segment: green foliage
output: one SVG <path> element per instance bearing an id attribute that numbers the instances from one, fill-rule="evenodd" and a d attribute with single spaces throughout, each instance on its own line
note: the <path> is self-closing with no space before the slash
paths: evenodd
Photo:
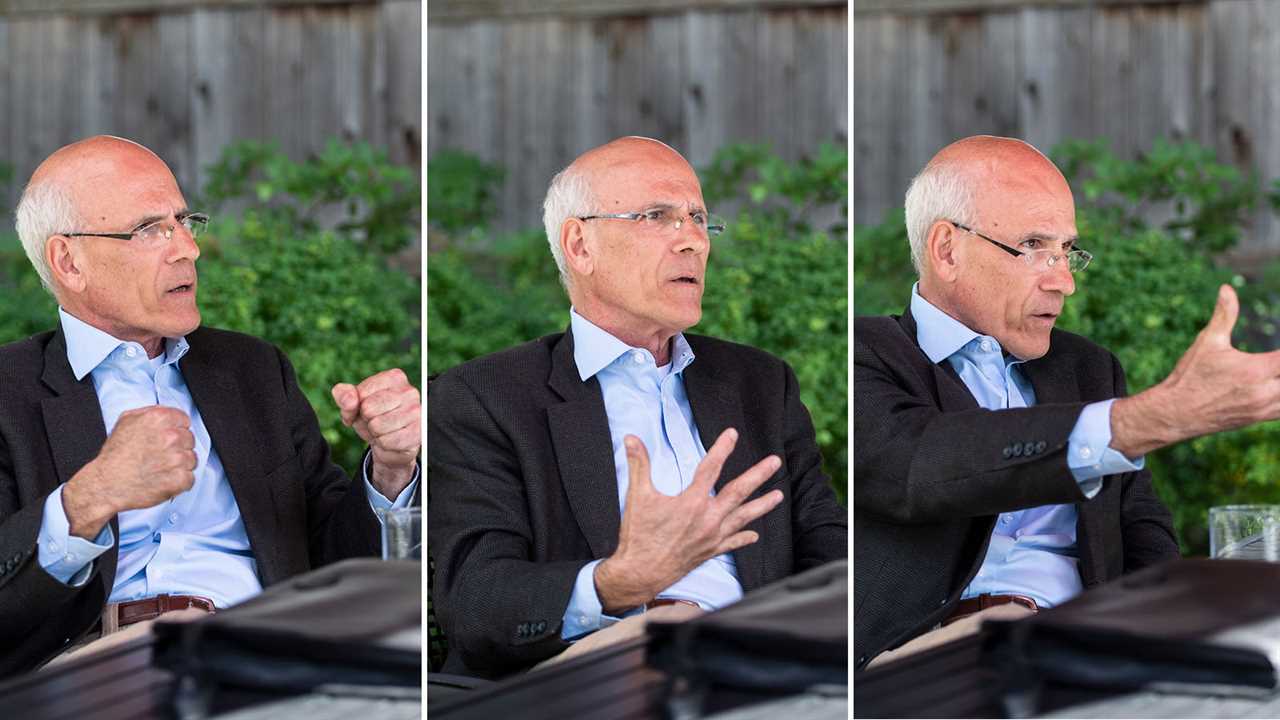
<path id="1" fill-rule="evenodd" d="M 1212 314 L 1218 286 L 1228 281 L 1238 289 L 1244 314 L 1236 333 L 1237 347 L 1263 349 L 1275 346 L 1278 311 L 1263 282 L 1250 283 L 1221 264 L 1220 255 L 1239 241 L 1242 225 L 1259 196 L 1258 181 L 1218 162 L 1211 152 L 1197 145 L 1157 142 L 1151 151 L 1134 160 L 1121 160 L 1099 143 L 1068 142 L 1052 153 L 1077 192 L 1080 245 L 1096 255 L 1094 263 L 1077 277 L 1077 289 L 1066 305 L 1058 326 L 1085 336 L 1115 352 L 1126 370 L 1131 394 L 1163 380 Z M 1243 502 L 1280 502 L 1280 483 L 1275 482 L 1280 465 L 1280 423 L 1268 423 L 1244 430 L 1201 438 L 1158 451 L 1146 457 L 1158 492 L 1171 509 L 1184 553 L 1201 554 L 1207 552 L 1207 508 L 1213 505 Z M 907 302 L 913 276 L 900 212 L 879 226 L 855 229 L 855 294 L 858 314 L 900 313 Z"/>
<path id="2" fill-rule="evenodd" d="M 294 365 L 300 386 L 317 412 L 323 434 L 333 448 L 335 461 L 350 471 L 356 468 L 364 446 L 353 430 L 344 427 L 328 390 L 337 382 L 353 382 L 390 367 L 402 367 L 416 385 L 419 381 L 419 284 L 415 278 L 389 267 L 389 251 L 404 247 L 415 233 L 420 195 L 414 172 L 388 163 L 384 154 L 362 144 L 329 146 L 320 156 L 296 163 L 269 145 L 242 143 L 228 147 L 218 162 L 209 168 L 204 201 L 191 201 L 193 207 L 210 208 L 215 218 L 201 244 L 199 300 L 203 324 L 251 334 L 279 345 Z M 7 301 L 0 308 L 0 337 L 7 341 L 52 328 L 56 323 L 56 305 L 44 291 L 15 238 L 0 239 L 0 287 Z M 233 212 L 216 212 L 227 207 L 239 208 Z"/>
<path id="3" fill-rule="evenodd" d="M 847 479 L 847 252 L 843 207 L 847 194 L 845 149 L 825 145 L 811 157 L 789 164 L 761 146 L 735 145 L 722 149 L 700 175 L 709 207 L 738 207 L 725 234 L 716 240 L 709 267 L 702 322 L 691 330 L 751 345 L 784 357 L 796 371 L 805 404 L 812 414 L 825 466 L 842 498 Z M 432 157 L 427 171 L 434 184 L 455 182 L 469 191 L 438 196 L 447 204 L 439 208 L 433 195 L 430 217 L 434 227 L 438 213 L 444 218 L 431 238 L 428 271 L 429 373 L 437 373 L 470 358 L 509 347 L 567 327 L 567 303 L 541 229 L 495 237 L 485 226 L 486 216 L 475 212 L 476 198 L 493 197 L 500 174 L 478 163 L 461 162 L 452 156 L 442 166 Z M 832 218 L 821 228 L 815 218 Z"/>

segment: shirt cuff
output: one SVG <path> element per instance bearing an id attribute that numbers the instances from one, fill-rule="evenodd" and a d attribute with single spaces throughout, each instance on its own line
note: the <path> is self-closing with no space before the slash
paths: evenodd
<path id="1" fill-rule="evenodd" d="M 1100 490 L 1103 476 L 1141 470 L 1145 465 L 1145 457 L 1141 456 L 1132 462 L 1124 454 L 1108 446 L 1112 437 L 1111 410 L 1114 399 L 1088 404 L 1081 413 L 1068 439 L 1068 467 L 1086 498 L 1093 498 Z"/>
<path id="2" fill-rule="evenodd" d="M 370 505 L 374 511 L 385 511 L 391 509 L 399 509 L 407 507 L 418 485 L 420 474 L 420 467 L 415 463 L 413 478 L 393 501 L 387 498 L 371 484 L 371 452 L 365 456 L 362 466 L 362 475 Z"/>
<path id="3" fill-rule="evenodd" d="M 601 560 L 595 560 L 585 565 L 579 572 L 566 610 L 563 616 L 561 636 L 563 640 L 572 642 L 589 634 L 618 622 L 619 618 L 604 614 L 603 610 L 594 582 L 594 570 Z"/>
<path id="4" fill-rule="evenodd" d="M 92 572 L 92 564 L 95 559 L 114 545 L 114 534 L 108 522 L 92 542 L 80 537 L 71 535 L 62 499 L 63 484 L 46 498 L 38 540 L 38 563 L 51 576 L 68 586 L 79 587 L 85 584 Z"/>

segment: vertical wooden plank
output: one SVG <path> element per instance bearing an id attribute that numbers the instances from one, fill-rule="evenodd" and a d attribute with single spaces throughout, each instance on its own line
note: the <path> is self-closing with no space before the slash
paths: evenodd
<path id="1" fill-rule="evenodd" d="M 1018 136 L 1022 134 L 1019 122 L 1020 76 L 1024 61 L 1022 44 L 1019 35 L 1019 16 L 1013 12 L 989 12 L 982 15 L 981 28 L 977 40 L 982 48 L 983 87 L 981 117 L 992 134 L 1003 136 Z"/>
<path id="2" fill-rule="evenodd" d="M 821 49 L 822 43 L 812 27 L 798 28 L 797 12 L 764 11 L 760 15 L 757 46 L 761 56 L 758 93 L 760 133 L 779 153 L 794 156 L 798 151 L 797 136 L 804 131 L 800 126 L 815 109 L 801 106 L 795 101 L 801 84 L 810 87 L 825 81 L 825 63 L 817 64 L 802 63 L 798 55 L 798 45 Z M 820 98 L 811 97 L 816 104 Z"/>
<path id="3" fill-rule="evenodd" d="M 682 151 L 686 145 L 683 114 L 685 85 L 684 85 L 686 54 L 683 42 L 683 26 L 677 14 L 651 16 L 648 20 L 647 39 L 648 95 L 647 116 L 643 116 L 641 124 L 655 137 Z"/>
<path id="4" fill-rule="evenodd" d="M 572 61 L 575 67 L 571 75 L 575 89 L 571 100 L 573 111 L 566 127 L 572 135 L 567 153 L 559 159 L 554 170 L 558 171 L 581 152 L 611 140 L 607 108 L 613 102 L 615 90 L 612 86 L 609 62 L 610 46 L 602 40 L 607 36 L 607 26 L 600 20 L 577 20 L 570 22 L 568 43 L 572 48 Z M 682 122 L 686 123 L 685 134 L 687 138 L 687 128 L 689 95 L 693 90 L 690 85 L 687 65 L 676 81 L 682 84 L 684 101 L 681 111 Z"/>
<path id="5" fill-rule="evenodd" d="M 427 35 L 428 111 L 428 158 L 444 148 L 467 146 L 458 135 L 459 123 L 455 122 L 452 113 L 459 108 L 464 108 L 474 97 L 452 86 L 455 79 L 474 80 L 474 68 L 468 55 L 474 44 L 463 36 L 469 34 L 465 26 L 454 22 L 428 23 Z M 461 40 L 455 44 L 454 38 Z"/>
<path id="6" fill-rule="evenodd" d="M 10 95 L 12 77 L 13 59 L 9 36 L 10 20 L 6 15 L 0 15 L 0 142 L 7 151 L 0 157 L 0 163 L 8 164 L 13 172 L 13 178 L 7 187 L 0 187 L 0 223 L 8 231 L 13 221 L 10 211 L 15 206 L 23 184 L 27 178 L 19 176 L 10 153 L 13 147 L 11 134 L 12 122 L 10 117 L 14 101 Z"/>
<path id="7" fill-rule="evenodd" d="M 984 50 L 981 44 L 981 23 L 977 14 L 960 14 L 944 18 L 940 25 L 938 39 L 941 43 L 941 64 L 938 71 L 942 78 L 940 111 L 945 120 L 945 136 L 937 140 L 940 147 L 953 139 L 976 134 L 991 134 L 992 130 L 985 117 L 986 103 L 985 95 Z"/>
<path id="8" fill-rule="evenodd" d="M 1089 137 L 1094 133 L 1089 113 L 1081 110 L 1094 102 L 1096 86 L 1084 69 L 1089 67 L 1092 59 L 1091 50 L 1090 8 L 1024 8 L 1020 13 L 1023 33 L 1021 55 L 1023 66 L 1021 113 L 1022 137 L 1046 154 L 1063 139 Z"/>
<path id="9" fill-rule="evenodd" d="M 232 84 L 236 82 L 233 63 L 235 43 L 233 18 L 239 10 L 197 8 L 191 14 L 191 55 L 201 60 L 192 64 L 192 80 L 189 90 L 189 101 L 192 118 L 192 161 L 198 172 L 199 182 L 203 182 L 206 169 L 218 159 L 224 146 L 232 139 L 237 120 Z M 193 191 L 198 193 L 201 188 L 195 187 Z"/>
<path id="10" fill-rule="evenodd" d="M 1280 115 L 1280 88 L 1275 80 L 1280 61 L 1280 10 L 1275 3 L 1254 3 L 1255 21 L 1250 38 L 1251 67 L 1260 75 L 1251 115 L 1252 123 L 1258 142 L 1258 171 L 1267 182 L 1280 176 L 1280 130 L 1276 126 L 1276 120 Z M 1247 234 L 1235 254 L 1251 265 L 1266 254 L 1273 258 L 1280 249 L 1280 224 L 1264 202 L 1262 207 L 1255 217 L 1254 233 Z"/>
<path id="11" fill-rule="evenodd" d="M 919 170 L 937 150 L 951 140 L 947 117 L 949 110 L 944 104 L 945 92 L 943 71 L 946 60 L 942 38 L 943 17 L 920 17 L 907 25 L 907 53 L 913 60 L 899 77 L 906 77 L 908 95 L 906 99 L 907 115 L 905 119 L 905 133 L 908 139 L 904 155 L 900 156 L 906 167 Z"/>
<path id="12" fill-rule="evenodd" d="M 261 64 L 264 76 L 263 98 L 266 111 L 262 128 L 264 136 L 277 143 L 285 153 L 292 157 L 303 157 L 307 151 L 306 117 L 310 109 L 309 99 L 304 92 L 304 79 L 303 34 L 307 7 L 269 6 L 265 9 Z M 278 130 L 289 126 L 290 132 L 280 134 Z"/>
<path id="13" fill-rule="evenodd" d="M 160 12 L 155 17 L 155 44 L 152 49 L 151 61 L 155 64 L 148 94 L 148 103 L 153 96 L 155 110 L 149 118 L 155 144 L 148 146 L 167 163 L 187 196 L 193 196 L 199 184 L 199 174 L 192 145 L 191 106 L 189 92 L 194 79 L 193 58 L 190 52 L 192 27 L 191 12 Z"/>
<path id="14" fill-rule="evenodd" d="M 869 225 L 878 223 L 893 194 L 891 186 L 894 163 L 890 162 L 889 144 L 898 136 L 888 119 L 891 108 L 888 77 L 894 67 L 897 18 L 887 13 L 857 19 L 853 26 L 854 39 L 853 96 L 854 129 L 850 146 L 854 205 L 851 210 L 853 224 Z"/>

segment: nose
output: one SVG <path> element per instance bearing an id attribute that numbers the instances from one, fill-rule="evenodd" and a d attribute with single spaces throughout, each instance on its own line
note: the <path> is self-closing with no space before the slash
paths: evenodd
<path id="1" fill-rule="evenodd" d="M 675 231 L 677 240 L 673 251 L 679 253 L 685 252 L 706 253 L 709 248 L 710 242 L 709 237 L 705 228 L 700 228 L 690 217 L 686 216 Z"/>
<path id="2" fill-rule="evenodd" d="M 1070 271 L 1068 259 L 1064 256 L 1060 256 L 1052 267 L 1043 272 L 1041 276 L 1040 286 L 1042 290 L 1050 292 L 1059 292 L 1065 296 L 1069 296 L 1075 293 L 1074 275 Z"/>
<path id="3" fill-rule="evenodd" d="M 174 226 L 173 232 L 168 242 L 168 261 L 171 263 L 186 259 L 194 262 L 200 255 L 200 249 L 192 233 L 182 223 L 178 222 Z"/>

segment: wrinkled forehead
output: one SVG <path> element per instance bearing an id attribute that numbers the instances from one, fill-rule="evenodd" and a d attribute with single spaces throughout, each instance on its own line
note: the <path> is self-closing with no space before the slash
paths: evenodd
<path id="1" fill-rule="evenodd" d="M 161 159 L 140 146 L 121 143 L 114 143 L 67 154 L 63 157 L 52 156 L 32 177 L 58 183 L 68 192 L 77 211 L 93 230 L 111 226 L 126 229 L 123 225 L 151 217 L 162 216 L 185 209 L 185 201 L 173 174 Z"/>
<path id="2" fill-rule="evenodd" d="M 629 210 L 639 210 L 638 205 L 659 203 L 680 206 L 694 205 L 702 208 L 704 204 L 700 184 L 691 167 L 681 159 L 628 159 L 612 163 L 593 169 L 590 176 L 590 183 L 597 202 L 609 208 L 626 206 Z"/>

